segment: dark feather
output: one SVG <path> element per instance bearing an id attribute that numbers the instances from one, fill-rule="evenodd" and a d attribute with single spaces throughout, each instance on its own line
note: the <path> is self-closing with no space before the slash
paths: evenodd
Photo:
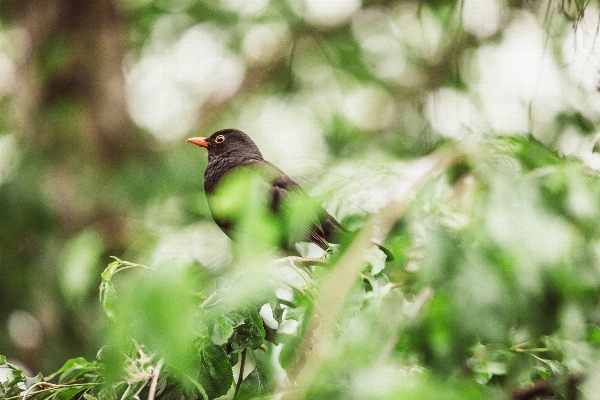
<path id="1" fill-rule="evenodd" d="M 250 167 L 261 168 L 262 175 L 270 186 L 270 209 L 276 215 L 280 214 L 285 199 L 292 194 L 309 197 L 298 184 L 277 167 L 265 160 L 254 142 L 244 133 L 235 129 L 225 129 L 214 133 L 208 138 L 196 138 L 202 140 L 199 145 L 208 148 L 208 163 L 204 175 L 205 179 L 204 183 L 205 191 L 209 199 L 209 205 L 215 221 L 226 234 L 230 237 L 232 222 L 215 218 L 212 209 L 210 197 L 223 177 L 238 168 Z M 329 248 L 329 243 L 339 237 L 341 233 L 348 232 L 335 219 L 319 206 L 314 215 L 307 219 L 312 222 L 303 228 L 303 237 L 325 250 Z M 378 245 L 391 259 L 389 251 Z"/>

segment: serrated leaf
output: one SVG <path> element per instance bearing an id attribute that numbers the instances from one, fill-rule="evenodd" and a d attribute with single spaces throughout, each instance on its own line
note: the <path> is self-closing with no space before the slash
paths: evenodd
<path id="1" fill-rule="evenodd" d="M 20 369 L 11 369 L 7 375 L 8 379 L 7 387 L 8 386 L 13 386 L 20 382 L 24 382 L 26 378 L 26 376 L 24 372 Z"/>
<path id="2" fill-rule="evenodd" d="M 530 355 L 546 365 L 549 369 L 550 374 L 558 374 L 563 373 L 566 369 L 563 364 L 558 361 L 554 360 L 545 359 L 530 353 Z"/>
<path id="3" fill-rule="evenodd" d="M 233 351 L 228 353 L 228 359 L 230 363 L 230 365 L 234 366 L 235 365 L 238 363 L 240 356 L 240 351 Z"/>
<path id="4" fill-rule="evenodd" d="M 226 354 L 222 347 L 214 345 L 208 345 L 199 350 L 199 354 L 201 367 L 198 380 L 202 387 L 205 391 L 209 399 L 212 399 L 226 394 L 233 382 L 233 374 Z"/>
<path id="5" fill-rule="evenodd" d="M 256 367 L 243 381 L 240 387 L 240 390 L 238 394 L 237 399 L 243 400 L 244 399 L 251 399 L 263 395 L 267 394 L 270 389 L 267 380 L 266 376 L 262 370 Z"/>
<path id="6" fill-rule="evenodd" d="M 205 400 L 209 400 L 209 397 L 201 383 L 197 380 L 190 376 L 184 372 L 177 370 L 176 375 L 180 375 L 178 377 L 181 384 L 173 388 L 174 390 L 167 389 L 167 392 L 160 398 L 164 398 L 165 400 L 176 399 L 182 399 L 180 398 L 189 399 L 198 398 L 198 393 Z"/>
<path id="7" fill-rule="evenodd" d="M 261 347 L 265 338 L 265 332 L 262 320 L 259 315 L 256 307 L 249 306 L 241 313 L 244 317 L 244 322 L 235 328 L 234 332 L 229 341 L 233 350 L 246 348 L 257 349 Z"/>

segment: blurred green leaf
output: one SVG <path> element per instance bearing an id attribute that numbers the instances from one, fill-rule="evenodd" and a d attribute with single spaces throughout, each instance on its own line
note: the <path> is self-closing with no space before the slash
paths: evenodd
<path id="1" fill-rule="evenodd" d="M 95 280 L 97 276 L 97 270 L 101 255 L 104 250 L 102 239 L 96 231 L 88 230 L 81 233 L 67 243 L 63 252 L 60 273 L 60 278 L 59 282 L 62 293 L 68 301 L 74 305 L 78 305 L 85 301 L 86 297 L 90 294 L 90 290 L 95 286 Z"/>
<path id="2" fill-rule="evenodd" d="M 469 368 L 476 374 L 476 381 L 481 384 L 487 384 L 492 379 L 497 376 L 507 375 L 508 369 L 508 352 L 504 349 L 490 349 L 479 342 L 472 350 L 474 354 L 466 363 Z"/>
<path id="3" fill-rule="evenodd" d="M 97 372 L 98 366 L 94 362 L 89 362 L 85 359 L 81 357 L 79 357 L 69 360 L 57 371 L 53 374 L 46 378 L 50 380 L 58 376 L 58 383 L 64 383 L 78 380 L 91 373 Z"/>
<path id="4" fill-rule="evenodd" d="M 251 257 L 257 254 L 265 253 L 279 246 L 281 235 L 280 227 L 269 207 L 270 203 L 270 176 L 266 170 L 248 168 L 250 169 L 237 169 L 225 176 L 208 200 L 211 210 L 216 218 L 229 226 L 230 233 L 234 238 L 244 257 Z"/>
<path id="5" fill-rule="evenodd" d="M 572 126 L 579 130 L 582 134 L 587 135 L 592 135 L 595 131 L 595 124 L 587 118 L 580 112 L 574 112 L 570 114 L 561 113 L 556 116 L 558 127 L 564 129 L 568 127 L 568 126 Z"/>
<path id="6" fill-rule="evenodd" d="M 8 358 L 0 356 L 0 397 L 23 398 L 25 389 L 38 399 L 212 398 L 230 393 L 241 352 L 247 355 L 246 378 L 240 385 L 239 398 L 279 397 L 303 391 L 309 399 L 501 399 L 531 385 L 541 385 L 557 398 L 594 397 L 598 391 L 600 260 L 600 192 L 595 124 L 599 121 L 596 67 L 588 53 L 597 36 L 594 4 L 587 0 L 557 0 L 540 7 L 530 2 L 383 1 L 369 2 L 131 0 L 81 6 L 73 2 L 0 1 L 0 136 L 0 184 L 0 321 L 0 347 Z M 316 197 L 287 196 L 274 218 L 266 168 L 232 173 L 207 202 L 201 187 L 206 153 L 183 143 L 186 135 L 204 136 L 226 125 L 247 130 L 264 153 Z M 353 234 L 345 235 L 335 253 L 322 263 L 282 261 L 315 219 L 322 203 L 352 232 L 377 221 L 397 260 L 386 263 L 378 249 L 367 251 L 364 270 L 340 277 L 351 289 L 328 289 L 341 306 L 319 301 L 324 280 L 346 266 L 330 267 L 352 250 Z M 99 318 L 90 294 L 103 254 L 120 254 L 153 267 L 145 272 L 140 265 L 116 259 L 101 274 L 100 301 L 109 321 Z M 435 167 L 420 190 L 413 184 L 437 159 L 437 147 L 462 159 L 446 171 Z M 218 219 L 232 223 L 233 255 L 211 218 L 211 207 Z M 293 374 L 314 356 L 315 377 L 303 382 Z M 270 303 L 277 328 L 266 328 L 257 310 Z M 13 364 L 58 371 L 46 378 L 39 374 L 31 377 Z M 19 340 L 33 336 L 34 323 L 42 330 L 43 342 Z M 324 321 L 336 327 L 325 339 L 318 335 Z M 75 356 L 93 353 L 101 345 L 97 362 Z M 21 310 L 31 316 L 30 324 L 17 317 Z M 308 326 L 312 313 L 324 318 Z"/>
<path id="7" fill-rule="evenodd" d="M 211 310 L 204 313 L 201 317 L 202 322 L 207 330 L 206 336 L 216 345 L 222 345 L 228 342 L 228 340 L 234 332 L 234 328 L 238 325 L 231 325 L 225 315 L 218 311 Z"/>
<path id="8" fill-rule="evenodd" d="M 112 319 L 115 315 L 116 297 L 116 291 L 112 279 L 117 272 L 132 268 L 149 268 L 142 265 L 123 261 L 113 256 L 113 258 L 116 260 L 108 264 L 108 265 L 101 274 L 101 278 L 102 278 L 99 290 L 100 301 L 107 316 Z"/>

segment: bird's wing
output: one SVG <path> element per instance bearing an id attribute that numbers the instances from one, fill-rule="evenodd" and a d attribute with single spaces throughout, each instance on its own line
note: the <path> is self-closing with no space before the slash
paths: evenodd
<path id="1" fill-rule="evenodd" d="M 292 193 L 309 198 L 309 195 L 293 180 L 282 171 L 271 163 L 264 161 L 264 167 L 271 179 L 271 201 L 270 208 L 275 213 L 279 213 L 283 199 Z M 315 213 L 309 218 L 312 222 L 304 227 L 305 232 L 304 237 L 325 250 L 329 247 L 328 236 L 323 224 L 324 222 L 327 229 L 332 230 L 334 225 L 330 220 L 333 220 L 335 224 L 340 225 L 325 210 L 319 207 Z"/>

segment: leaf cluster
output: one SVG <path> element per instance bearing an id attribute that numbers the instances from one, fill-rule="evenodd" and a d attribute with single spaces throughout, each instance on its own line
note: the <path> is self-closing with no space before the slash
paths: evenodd
<path id="1" fill-rule="evenodd" d="M 490 140 L 473 145 L 451 145 L 405 167 L 413 179 L 409 190 L 389 199 L 387 205 L 346 243 L 322 259 L 289 257 L 268 261 L 269 254 L 249 254 L 269 247 L 252 242 L 263 237 L 257 228 L 227 270 L 209 274 L 193 265 L 182 265 L 175 260 L 148 268 L 117 259 L 101 274 L 100 299 L 111 325 L 105 335 L 106 343 L 94 362 L 73 358 L 51 377 L 29 377 L 2 358 L 1 398 L 221 398 L 362 398 L 393 399 L 397 398 L 524 399 L 544 395 L 567 399 L 592 397 L 600 350 L 600 332 L 598 316 L 600 285 L 599 255 L 600 232 L 596 223 L 600 215 L 598 178 L 573 159 L 561 158 L 533 139 L 512 137 Z M 386 264 L 384 254 L 375 247 L 369 249 L 374 226 L 387 237 L 385 244 L 398 258 Z M 114 275 L 125 270 L 124 279 L 115 290 Z"/>

